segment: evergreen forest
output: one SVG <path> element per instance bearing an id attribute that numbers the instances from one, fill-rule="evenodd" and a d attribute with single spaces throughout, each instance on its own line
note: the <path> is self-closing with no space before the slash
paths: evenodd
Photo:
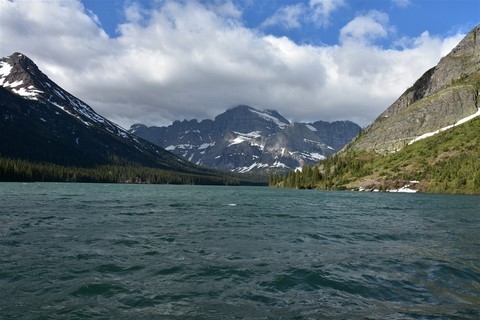
<path id="1" fill-rule="evenodd" d="M 137 166 L 105 165 L 94 167 L 77 167 L 60 165 L 46 162 L 41 163 L 3 157 L 0 157 L 0 181 L 5 182 L 15 181 L 18 182 L 88 182 L 111 183 L 134 183 L 157 184 L 180 184 L 203 185 L 266 185 L 266 179 L 262 177 L 235 174 L 231 173 L 211 170 L 200 173 L 183 172 L 164 170 L 156 168 Z"/>

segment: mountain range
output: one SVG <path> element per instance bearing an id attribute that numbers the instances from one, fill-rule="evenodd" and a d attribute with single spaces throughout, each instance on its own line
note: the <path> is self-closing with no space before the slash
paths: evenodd
<path id="1" fill-rule="evenodd" d="M 19 52 L 0 60 L 0 136 L 0 158 L 19 159 L 35 163 L 47 163 L 69 167 L 92 168 L 102 166 L 143 167 L 184 174 L 206 176 L 205 180 L 217 179 L 221 174 L 193 164 L 157 146 L 134 135 L 95 112 L 90 106 L 61 88 L 44 74 L 31 59 Z"/>
<path id="2" fill-rule="evenodd" d="M 140 124 L 132 125 L 130 132 L 180 156 L 189 161 L 209 167 L 241 173 L 252 172 L 260 173 L 284 171 L 298 168 L 304 165 L 312 165 L 340 150 L 360 132 L 361 128 L 355 123 L 348 121 L 327 122 L 321 121 L 310 123 L 292 123 L 276 111 L 272 110 L 259 110 L 246 105 L 241 105 L 230 109 L 211 120 L 193 120 L 175 121 L 172 125 L 161 127 L 150 127 Z"/>
<path id="3" fill-rule="evenodd" d="M 56 84 L 43 73 L 31 59 L 20 53 L 15 53 L 0 60 L 0 133 L 2 137 L 0 144 L 0 157 L 57 164 L 65 166 L 92 167 L 105 165 L 140 166 L 185 173 L 215 175 L 207 167 L 243 173 L 258 171 L 290 169 L 313 163 L 336 152 L 358 134 L 360 127 L 350 121 L 302 123 L 291 123 L 277 112 L 272 110 L 262 111 L 246 106 L 238 106 L 229 110 L 212 120 L 175 122 L 169 127 L 148 127 L 134 124 L 129 132 L 95 112 L 91 107 Z"/>

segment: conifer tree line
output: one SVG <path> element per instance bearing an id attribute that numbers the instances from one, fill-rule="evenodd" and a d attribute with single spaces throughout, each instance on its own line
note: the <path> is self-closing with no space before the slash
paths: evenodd
<path id="1" fill-rule="evenodd" d="M 23 160 L 0 157 L 0 181 L 5 182 L 89 182 L 112 183 L 138 183 L 161 184 L 180 184 L 203 185 L 266 185 L 265 181 L 258 177 L 249 176 L 245 177 L 225 172 L 213 172 L 209 174 L 199 174 L 171 171 L 154 168 L 135 166 L 105 165 L 91 168 L 73 167 L 65 166 L 49 163 L 39 163 Z"/>

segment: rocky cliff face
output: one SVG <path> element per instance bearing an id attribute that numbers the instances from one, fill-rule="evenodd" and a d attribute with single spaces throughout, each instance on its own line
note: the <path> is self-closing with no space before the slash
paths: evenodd
<path id="1" fill-rule="evenodd" d="M 480 26 L 477 26 L 446 56 L 440 60 L 437 66 L 429 70 L 407 90 L 388 109 L 383 112 L 356 142 L 348 147 L 353 150 L 372 150 L 378 152 L 393 152 L 404 146 L 417 137 L 454 124 L 461 119 L 476 113 L 480 106 L 479 96 L 480 84 Z"/>
<path id="2" fill-rule="evenodd" d="M 311 165 L 341 149 L 359 133 L 361 127 L 349 121 L 342 121 L 330 123 L 320 121 L 313 123 L 291 123 L 276 111 L 270 110 L 262 111 L 246 106 L 237 106 L 219 115 L 213 120 L 204 120 L 200 122 L 193 120 L 181 122 L 177 121 L 167 127 L 147 127 L 139 124 L 131 127 L 131 132 L 186 159 L 195 163 L 210 167 L 243 173 L 248 172 L 262 172 L 281 171 L 297 168 L 305 164 Z"/>

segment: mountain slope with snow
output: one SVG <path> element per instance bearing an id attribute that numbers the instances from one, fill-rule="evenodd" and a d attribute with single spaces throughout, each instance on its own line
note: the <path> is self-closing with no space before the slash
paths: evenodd
<path id="1" fill-rule="evenodd" d="M 98 114 L 89 106 L 63 89 L 51 80 L 27 57 L 19 52 L 0 60 L 0 136 L 0 156 L 37 162 L 46 162 L 69 166 L 91 167 L 101 165 L 122 165 L 145 166 L 167 170 L 198 173 L 204 170 L 132 134 Z"/>
<path id="2" fill-rule="evenodd" d="M 446 56 L 441 59 L 437 66 L 429 70 L 408 89 L 368 127 L 362 137 L 348 147 L 353 150 L 368 150 L 378 152 L 395 152 L 421 136 L 446 128 L 451 127 L 460 120 L 477 113 L 480 107 L 480 26 L 477 26 Z"/>
<path id="3" fill-rule="evenodd" d="M 283 171 L 300 167 L 306 164 L 313 164 L 339 150 L 359 133 L 361 127 L 349 121 L 340 121 L 331 123 L 319 121 L 314 123 L 291 123 L 276 111 L 270 110 L 263 111 L 247 106 L 242 105 L 230 109 L 219 115 L 213 120 L 205 120 L 175 121 L 172 125 L 164 127 L 148 127 L 138 124 L 131 127 L 131 132 L 192 162 L 213 168 L 242 173 L 251 172 L 262 172 Z"/>

